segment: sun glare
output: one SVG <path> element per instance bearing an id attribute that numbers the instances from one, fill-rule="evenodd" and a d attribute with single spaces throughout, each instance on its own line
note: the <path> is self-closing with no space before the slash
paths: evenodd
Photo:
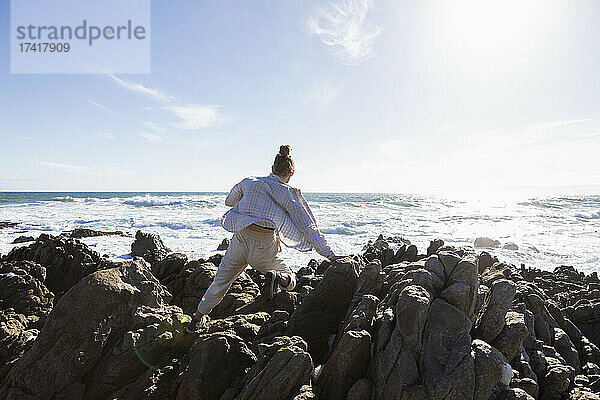
<path id="1" fill-rule="evenodd" d="M 530 0 L 510 0 L 498 1 L 476 0 L 459 0 L 436 2 L 436 30 L 438 34 L 438 41 L 445 56 L 451 61 L 469 65 L 476 68 L 514 61 L 524 58 L 539 46 L 543 41 L 545 36 L 552 28 L 553 22 L 556 15 L 555 5 L 552 1 Z"/>

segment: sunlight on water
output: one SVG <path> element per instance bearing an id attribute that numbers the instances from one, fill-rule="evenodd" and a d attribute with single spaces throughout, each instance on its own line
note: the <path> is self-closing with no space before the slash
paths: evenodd
<path id="1" fill-rule="evenodd" d="M 600 245 L 600 196 L 579 196 L 529 197 L 519 194 L 494 191 L 481 191 L 468 196 L 435 196 L 390 194 L 330 193 L 306 194 L 321 229 L 337 254 L 359 253 L 367 241 L 382 233 L 387 236 L 402 236 L 410 240 L 424 253 L 430 240 L 441 237 L 447 244 L 472 245 L 477 237 L 488 237 L 498 240 L 502 245 L 490 251 L 505 261 L 548 269 L 563 264 L 575 266 L 585 271 L 600 270 L 600 263 L 596 250 Z M 173 251 L 182 252 L 191 259 L 213 255 L 223 238 L 232 236 L 220 226 L 220 218 L 228 209 L 224 204 L 225 193 L 0 193 L 0 221 L 20 222 L 18 226 L 0 230 L 0 253 L 5 254 L 16 245 L 11 242 L 20 235 L 36 236 L 42 233 L 56 234 L 76 228 L 127 232 L 131 237 L 109 236 L 85 238 L 84 242 L 100 253 L 116 259 L 127 259 L 136 230 L 156 232 Z M 281 256 L 295 269 L 305 265 L 317 253 L 302 253 L 285 249 Z M 506 243 L 516 243 L 518 250 L 502 249 Z"/>

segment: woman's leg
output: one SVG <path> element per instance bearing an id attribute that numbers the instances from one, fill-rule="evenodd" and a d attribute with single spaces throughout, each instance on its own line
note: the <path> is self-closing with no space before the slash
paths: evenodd
<path id="1" fill-rule="evenodd" d="M 281 278 L 280 286 L 283 290 L 290 291 L 294 289 L 296 285 L 296 276 L 286 264 L 277 256 L 276 256 L 273 261 L 267 268 L 280 274 Z"/>
<path id="2" fill-rule="evenodd" d="M 249 242 L 248 262 L 253 268 L 261 272 L 266 273 L 270 271 L 275 271 L 281 276 L 280 287 L 283 289 L 289 291 L 294 289 L 296 284 L 296 276 L 278 255 L 279 251 L 279 246 L 275 237 L 270 241 L 266 242 L 250 241 Z"/>
<path id="3" fill-rule="evenodd" d="M 232 239 L 230 244 L 219 266 L 212 283 L 206 291 L 197 307 L 198 313 L 205 315 L 209 314 L 215 306 L 219 304 L 237 277 L 243 272 L 247 265 L 246 255 L 247 251 L 247 244 L 241 239 L 237 233 Z"/>

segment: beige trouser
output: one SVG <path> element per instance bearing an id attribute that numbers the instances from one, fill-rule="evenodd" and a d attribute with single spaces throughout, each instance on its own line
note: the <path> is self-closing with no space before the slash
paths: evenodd
<path id="1" fill-rule="evenodd" d="M 248 227 L 234 234 L 234 235 L 228 248 L 219 266 L 212 283 L 206 291 L 197 308 L 199 312 L 205 315 L 209 314 L 212 310 L 223 298 L 236 278 L 241 274 L 248 265 L 261 272 L 277 271 L 289 277 L 289 285 L 282 289 L 291 291 L 296 285 L 296 275 L 288 268 L 278 256 L 279 244 L 274 232 L 253 230 Z"/>

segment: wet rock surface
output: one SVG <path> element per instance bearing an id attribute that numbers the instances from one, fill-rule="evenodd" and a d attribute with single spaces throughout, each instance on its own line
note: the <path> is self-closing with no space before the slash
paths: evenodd
<path id="1" fill-rule="evenodd" d="M 158 262 L 164 259 L 171 251 L 163 242 L 158 234 L 152 233 L 148 233 L 138 230 L 135 236 L 135 240 L 131 246 L 131 256 L 133 257 L 138 256 L 143 258 L 151 264 Z"/>
<path id="2" fill-rule="evenodd" d="M 70 231 L 70 237 L 78 239 L 79 238 L 93 237 L 104 236 L 109 236 L 114 235 L 119 236 L 128 237 L 129 235 L 121 231 L 99 231 L 91 229 L 85 228 L 78 228 Z"/>
<path id="3" fill-rule="evenodd" d="M 0 221 L 0 229 L 10 228 L 15 227 L 19 224 L 17 223 L 5 221 Z"/>
<path id="4" fill-rule="evenodd" d="M 35 241 L 35 238 L 30 236 L 19 236 L 13 240 L 12 244 L 17 244 L 24 243 L 28 242 Z"/>
<path id="5" fill-rule="evenodd" d="M 331 263 L 313 261 L 298 271 L 298 283 L 294 291 L 278 293 L 272 301 L 259 294 L 265 277 L 250 269 L 240 275 L 209 321 L 192 334 L 183 332 L 183 313 L 191 314 L 214 277 L 221 255 L 195 261 L 169 250 L 157 235 L 138 232 L 131 251 L 138 257 L 126 262 L 107 262 L 74 238 L 42 236 L 26 247 L 16 248 L 0 262 L 0 399 L 282 399 L 418 400 L 439 399 L 600 399 L 600 283 L 596 274 L 584 275 L 569 267 L 559 267 L 553 273 L 504 264 L 487 252 L 476 253 L 472 247 L 450 247 L 440 240 L 434 240 L 422 255 L 406 239 L 380 237 L 366 245 L 363 253 Z"/>

